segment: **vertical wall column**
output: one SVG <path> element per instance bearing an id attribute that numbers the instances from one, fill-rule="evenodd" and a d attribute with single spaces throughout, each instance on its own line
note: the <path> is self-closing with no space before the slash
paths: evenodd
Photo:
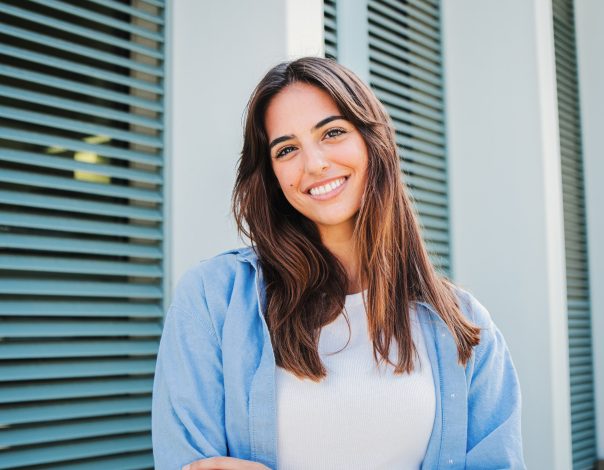
<path id="1" fill-rule="evenodd" d="M 368 21 L 368 10 L 367 6 L 368 0 L 337 0 L 336 7 L 337 13 L 337 33 L 338 55 L 338 62 L 355 72 L 364 82 L 369 83 L 370 74 L 369 69 L 369 44 Z"/>
<path id="2" fill-rule="evenodd" d="M 260 2 L 244 2 L 233 0 L 214 2 L 201 2 L 194 0 L 179 0 L 173 4 L 171 30 L 171 84 L 169 95 L 171 142 L 169 148 L 171 164 L 171 255 L 172 286 L 186 268 L 221 251 L 244 244 L 237 237 L 230 210 L 230 201 L 235 175 L 235 168 L 242 146 L 242 123 L 244 108 L 253 88 L 267 70 L 278 62 L 302 55 L 323 55 L 322 1 L 268 0 Z"/>
<path id="3" fill-rule="evenodd" d="M 604 179 L 604 134 L 602 130 L 604 126 L 604 56 L 602 52 L 604 45 L 604 3 L 599 0 L 575 0 L 575 21 L 582 133 L 588 248 L 593 345 L 598 449 L 598 458 L 604 461 L 604 277 L 604 212 L 603 208 L 604 196 L 604 187 L 601 183 Z"/>
<path id="4" fill-rule="evenodd" d="M 571 448 L 563 216 L 551 0 L 515 0 L 507 2 L 485 2 L 481 0 L 443 1 L 443 42 L 444 48 L 453 274 L 456 281 L 470 290 L 487 307 L 506 338 L 519 373 L 523 395 L 523 435 L 527 468 L 571 469 Z"/>

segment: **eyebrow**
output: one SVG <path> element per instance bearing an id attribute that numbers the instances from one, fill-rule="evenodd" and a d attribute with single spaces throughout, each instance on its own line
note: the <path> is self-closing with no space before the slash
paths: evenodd
<path id="1" fill-rule="evenodd" d="M 313 126 L 312 131 L 316 130 L 322 127 L 332 121 L 340 119 L 346 119 L 340 115 L 333 115 L 327 117 L 323 119 Z M 269 146 L 269 150 L 273 148 L 276 145 L 280 143 L 291 139 L 295 137 L 294 135 L 285 135 L 276 138 L 270 142 Z"/>

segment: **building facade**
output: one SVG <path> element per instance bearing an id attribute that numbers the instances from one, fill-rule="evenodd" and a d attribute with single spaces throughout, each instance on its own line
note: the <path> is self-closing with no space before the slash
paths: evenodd
<path id="1" fill-rule="evenodd" d="M 505 336 L 519 372 L 523 394 L 523 438 L 528 468 L 587 469 L 604 458 L 604 250 L 598 240 L 604 240 L 604 190 L 599 183 L 604 176 L 604 54 L 604 3 L 594 0 L 515 0 L 508 2 L 473 0 L 284 0 L 199 2 L 151 0 L 30 1 L 0 0 L 0 451 L 0 468 L 151 468 L 150 403 L 155 354 L 170 293 L 182 273 L 197 261 L 240 244 L 230 212 L 230 196 L 242 140 L 242 119 L 248 96 L 262 75 L 275 63 L 304 55 L 331 56 L 368 81 L 394 121 L 403 177 L 411 192 L 430 254 L 437 268 L 473 293 L 488 309 Z"/>

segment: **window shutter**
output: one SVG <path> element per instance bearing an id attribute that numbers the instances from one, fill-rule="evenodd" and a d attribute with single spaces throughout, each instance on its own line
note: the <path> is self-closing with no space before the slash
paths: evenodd
<path id="1" fill-rule="evenodd" d="M 555 50 L 561 159 L 566 265 L 571 399 L 572 448 L 574 469 L 593 469 L 596 459 L 595 418 L 590 305 L 585 214 L 585 206 L 580 124 L 573 2 L 569 0 L 553 0 Z"/>
<path id="2" fill-rule="evenodd" d="M 404 179 L 416 205 L 423 231 L 423 237 L 435 265 L 442 273 L 449 274 L 449 226 L 444 114 L 440 27 L 440 10 L 438 1 L 418 0 L 403 2 L 392 0 L 370 0 L 368 4 L 370 77 L 371 85 L 378 97 L 386 107 L 394 123 Z"/>
<path id="3" fill-rule="evenodd" d="M 164 4 L 157 0 L 92 0 L 85 2 L 50 0 L 0 0 L 0 450 L 0 469 L 39 466 L 65 469 L 104 468 L 119 469 L 152 468 L 150 417 L 152 381 L 164 307 L 163 182 Z"/>

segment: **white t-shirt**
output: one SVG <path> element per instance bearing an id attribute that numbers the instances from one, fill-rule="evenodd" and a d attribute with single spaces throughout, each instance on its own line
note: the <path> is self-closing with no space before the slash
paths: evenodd
<path id="1" fill-rule="evenodd" d="M 346 296 L 345 308 L 350 321 L 350 342 L 348 325 L 342 313 L 331 323 L 322 328 L 319 343 L 319 353 L 327 371 L 327 377 L 318 383 L 306 379 L 302 380 L 280 367 L 276 367 L 278 466 L 279 470 L 336 469 L 390 470 L 417 469 L 421 466 L 432 430 L 435 414 L 435 391 L 431 367 L 415 308 L 411 309 L 412 336 L 419 356 L 412 374 L 393 375 L 394 366 L 383 364 L 378 368 L 373 356 L 372 344 L 368 334 L 366 313 L 361 293 Z M 396 364 L 397 346 L 393 339 L 390 354 L 391 360 Z"/>

